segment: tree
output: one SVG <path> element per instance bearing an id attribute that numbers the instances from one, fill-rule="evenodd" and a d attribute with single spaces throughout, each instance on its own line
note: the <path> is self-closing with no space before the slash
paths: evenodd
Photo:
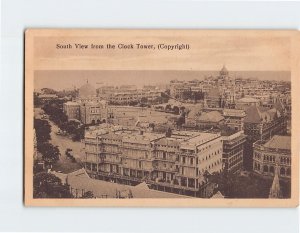
<path id="1" fill-rule="evenodd" d="M 141 98 L 141 103 L 147 103 L 148 102 L 148 98 L 144 97 Z"/>
<path id="2" fill-rule="evenodd" d="M 59 159 L 60 154 L 59 150 L 57 146 L 53 146 L 53 145 L 47 142 L 41 144 L 38 144 L 37 150 L 38 149 L 42 155 L 43 160 L 45 161 L 46 165 L 50 165 L 58 161 Z"/>
<path id="3" fill-rule="evenodd" d="M 175 114 L 179 114 L 179 107 L 178 106 L 174 106 L 173 109 L 172 109 Z"/>
<path id="4" fill-rule="evenodd" d="M 87 199 L 95 198 L 94 197 L 93 192 L 91 191 L 87 191 L 83 193 L 85 194 L 82 195 L 82 198 Z"/>
<path id="5" fill-rule="evenodd" d="M 84 135 L 85 129 L 84 125 L 81 125 L 80 127 L 76 129 L 72 138 L 73 141 L 79 141 L 84 138 Z"/>
<path id="6" fill-rule="evenodd" d="M 214 173 L 209 177 L 209 181 L 218 184 L 218 189 L 228 198 L 267 198 L 268 196 L 272 181 L 252 174 L 248 176 L 238 174 L 238 173 L 234 174 L 224 171 L 221 173 Z"/>
<path id="7" fill-rule="evenodd" d="M 62 184 L 61 180 L 57 177 L 55 175 L 44 172 L 40 172 L 42 173 L 37 173 L 33 178 L 33 197 L 36 198 L 71 198 L 73 197 L 69 190 L 69 186 L 66 184 Z"/>
<path id="8" fill-rule="evenodd" d="M 51 127 L 48 121 L 47 120 L 35 119 L 34 120 L 34 127 L 36 132 L 36 136 L 37 144 L 41 144 L 46 142 L 51 139 L 50 133 L 51 131 Z"/>
<path id="9" fill-rule="evenodd" d="M 41 91 L 45 94 L 56 94 L 57 92 L 55 90 L 48 88 L 42 88 Z"/>

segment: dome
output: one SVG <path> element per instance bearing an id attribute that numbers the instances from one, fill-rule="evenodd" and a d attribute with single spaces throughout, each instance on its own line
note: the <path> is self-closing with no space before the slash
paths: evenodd
<path id="1" fill-rule="evenodd" d="M 220 72 L 220 75 L 228 75 L 229 72 L 228 71 L 226 67 L 224 66 L 226 65 L 224 65 Z"/>
<path id="2" fill-rule="evenodd" d="M 79 88 L 79 98 L 83 98 L 92 96 L 96 96 L 96 89 L 91 85 L 87 82 L 86 84 Z"/>

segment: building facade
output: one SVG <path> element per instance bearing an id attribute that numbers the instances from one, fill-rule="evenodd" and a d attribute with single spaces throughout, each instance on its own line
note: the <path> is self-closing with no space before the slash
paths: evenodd
<path id="1" fill-rule="evenodd" d="M 224 170 L 225 170 L 230 173 L 235 173 L 241 171 L 243 167 L 244 146 L 246 141 L 246 137 L 243 131 L 239 131 L 228 135 L 224 135 L 222 136 L 223 146 L 223 162 Z"/>
<path id="2" fill-rule="evenodd" d="M 208 196 L 212 194 L 203 189 L 208 186 L 204 174 L 222 171 L 222 143 L 220 134 L 205 133 L 181 131 L 175 131 L 164 134 L 149 132 L 143 132 L 133 128 L 112 126 L 106 126 L 110 128 L 104 128 L 87 131 L 85 137 L 85 148 L 86 152 L 85 163 L 86 170 L 91 177 L 98 179 L 113 181 L 119 183 L 134 185 L 144 181 L 153 188 L 164 191 L 194 196 Z"/>
<path id="3" fill-rule="evenodd" d="M 276 135 L 267 141 L 265 140 L 260 140 L 254 143 L 253 148 L 254 146 L 253 159 L 253 169 L 255 173 L 268 176 L 274 176 L 276 166 L 278 166 L 279 176 L 281 178 L 291 178 L 291 136 L 282 136 Z"/>
<path id="4" fill-rule="evenodd" d="M 245 111 L 236 109 L 223 109 L 224 123 L 227 126 L 232 129 L 240 131 L 244 129 L 244 121 L 245 115 L 246 117 Z"/>
<path id="5" fill-rule="evenodd" d="M 244 120 L 244 131 L 247 136 L 247 141 L 245 146 L 244 167 L 248 170 L 253 170 L 253 143 L 259 140 L 267 140 L 271 138 L 275 135 L 286 135 L 287 131 L 287 119 L 284 111 L 280 110 L 276 108 L 271 109 L 267 109 L 256 106 L 250 106 L 246 111 L 246 116 Z"/>
<path id="6" fill-rule="evenodd" d="M 93 124 L 105 122 L 107 121 L 107 102 L 98 97 L 95 88 L 87 82 L 86 84 L 79 88 L 79 93 L 75 100 L 66 102 L 63 105 L 63 111 L 67 116 L 69 120 L 78 120 L 85 124 Z"/>

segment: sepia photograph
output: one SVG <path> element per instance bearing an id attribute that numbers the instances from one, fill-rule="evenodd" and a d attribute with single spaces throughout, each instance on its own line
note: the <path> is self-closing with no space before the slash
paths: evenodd
<path id="1" fill-rule="evenodd" d="M 292 104 L 296 80 L 296 65 L 299 59 L 294 54 L 298 48 L 293 49 L 299 36 L 296 31 L 252 31 L 148 30 L 27 30 L 25 37 L 25 125 L 25 205 L 153 206 L 195 207 L 204 206 L 251 206 L 294 206 L 298 205 L 298 158 L 295 152 L 297 145 L 293 143 L 294 132 L 293 121 L 298 107 Z"/>

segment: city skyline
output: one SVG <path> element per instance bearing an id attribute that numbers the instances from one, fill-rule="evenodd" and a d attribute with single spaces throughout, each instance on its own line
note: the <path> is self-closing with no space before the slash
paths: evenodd
<path id="1" fill-rule="evenodd" d="M 202 80 L 206 77 L 212 76 L 214 77 L 218 76 L 219 70 L 212 71 L 178 70 L 87 70 L 53 70 L 49 71 L 45 70 L 39 70 L 35 72 L 35 87 L 38 91 L 43 88 L 52 88 L 56 90 L 66 90 L 80 87 L 82 85 L 88 81 L 91 84 L 97 88 L 106 85 L 114 86 L 127 85 L 135 85 L 139 88 L 145 85 L 166 85 L 173 79 L 189 81 L 195 79 Z M 281 81 L 290 82 L 291 76 L 290 71 L 229 71 L 229 75 L 233 78 L 241 78 L 245 79 L 250 78 L 255 78 L 262 81 L 264 80 L 273 81 Z"/>

